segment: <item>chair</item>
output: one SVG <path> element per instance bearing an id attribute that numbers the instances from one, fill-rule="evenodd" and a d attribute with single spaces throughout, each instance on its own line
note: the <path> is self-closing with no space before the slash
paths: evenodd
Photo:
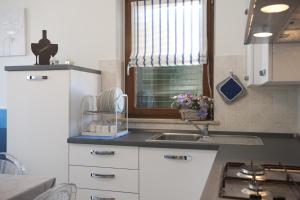
<path id="1" fill-rule="evenodd" d="M 24 170 L 19 162 L 16 158 L 9 154 L 2 152 L 0 152 L 0 174 L 5 174 L 18 175 L 22 175 L 24 174 Z"/>
<path id="2" fill-rule="evenodd" d="M 41 194 L 34 199 L 35 200 L 75 200 L 76 198 L 77 188 L 75 184 L 61 184 Z"/>

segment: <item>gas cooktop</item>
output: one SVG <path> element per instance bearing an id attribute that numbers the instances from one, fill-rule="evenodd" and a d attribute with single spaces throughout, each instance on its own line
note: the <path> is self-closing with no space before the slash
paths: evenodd
<path id="1" fill-rule="evenodd" d="M 251 161 L 250 163 L 238 163 L 230 162 L 225 165 L 223 172 L 222 182 L 219 195 L 222 198 L 237 199 L 270 200 L 300 200 L 300 166 L 286 166 L 280 163 L 276 165 L 270 164 L 264 164 L 260 165 L 256 164 Z"/>

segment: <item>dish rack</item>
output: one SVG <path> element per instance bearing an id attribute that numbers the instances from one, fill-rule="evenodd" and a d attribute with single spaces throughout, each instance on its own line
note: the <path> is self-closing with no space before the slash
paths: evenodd
<path id="1" fill-rule="evenodd" d="M 112 139 L 123 136 L 128 134 L 128 96 L 125 94 L 120 95 L 111 102 L 106 101 L 105 105 L 107 109 L 104 109 L 102 104 L 105 104 L 101 100 L 101 94 L 98 96 L 84 96 L 82 103 L 82 111 L 81 116 L 82 114 L 81 125 L 81 135 L 86 136 L 96 136 L 101 139 Z"/>

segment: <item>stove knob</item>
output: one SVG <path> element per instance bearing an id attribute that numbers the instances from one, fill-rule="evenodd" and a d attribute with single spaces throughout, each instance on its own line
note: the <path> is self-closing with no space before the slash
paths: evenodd
<path id="1" fill-rule="evenodd" d="M 286 200 L 285 197 L 274 197 L 273 200 Z"/>
<path id="2" fill-rule="evenodd" d="M 262 200 L 262 196 L 260 195 L 250 195 L 250 196 L 249 200 Z"/>

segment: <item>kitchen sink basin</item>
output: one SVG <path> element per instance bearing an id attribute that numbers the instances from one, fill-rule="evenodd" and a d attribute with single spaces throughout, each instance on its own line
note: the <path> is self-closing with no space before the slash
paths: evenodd
<path id="1" fill-rule="evenodd" d="M 198 134 L 189 134 L 173 133 L 161 133 L 163 134 L 156 135 L 153 137 L 152 138 L 153 141 L 184 141 L 182 142 L 188 141 L 189 143 L 189 141 L 193 142 L 194 141 L 198 141 L 202 136 Z"/>
<path id="2" fill-rule="evenodd" d="M 242 145 L 263 145 L 262 139 L 256 136 L 242 135 L 214 135 L 204 136 L 199 134 L 179 133 L 161 133 L 156 135 L 155 135 L 145 141 L 151 142 L 172 143 L 191 143 L 196 144 L 194 143 L 205 144 L 223 144 Z"/>

